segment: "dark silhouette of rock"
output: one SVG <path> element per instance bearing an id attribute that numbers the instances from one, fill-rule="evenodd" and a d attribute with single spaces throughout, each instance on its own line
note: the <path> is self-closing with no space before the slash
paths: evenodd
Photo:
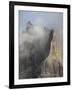
<path id="1" fill-rule="evenodd" d="M 26 28 L 27 32 L 28 30 L 33 28 L 33 26 L 30 20 L 29 22 L 28 20 Z"/>

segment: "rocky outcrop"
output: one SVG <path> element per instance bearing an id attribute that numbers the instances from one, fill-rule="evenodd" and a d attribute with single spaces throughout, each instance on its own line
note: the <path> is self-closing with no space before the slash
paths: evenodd
<path id="1" fill-rule="evenodd" d="M 51 43 L 53 36 L 53 30 L 47 30 L 46 28 L 46 30 L 42 27 L 36 27 L 38 26 L 34 27 L 36 28 L 30 29 L 29 33 L 27 32 L 26 31 L 23 35 L 23 32 L 21 37 L 22 37 L 20 40 L 22 39 L 22 41 L 19 46 L 19 77 L 20 79 L 29 78 L 38 78 L 41 74 L 41 70 L 42 64 L 46 58 L 49 54 L 51 45 Z M 29 31 L 29 28 L 28 29 Z"/>

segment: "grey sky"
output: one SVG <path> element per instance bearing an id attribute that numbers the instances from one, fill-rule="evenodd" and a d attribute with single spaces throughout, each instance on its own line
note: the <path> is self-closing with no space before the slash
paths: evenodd
<path id="1" fill-rule="evenodd" d="M 26 26 L 26 24 L 29 20 L 30 21 L 35 25 L 43 25 L 49 28 L 50 30 L 52 28 L 56 30 L 63 30 L 63 13 L 55 12 L 46 12 L 32 11 L 28 11 L 20 10 L 19 13 L 19 30 L 21 31 L 25 30 Z"/>

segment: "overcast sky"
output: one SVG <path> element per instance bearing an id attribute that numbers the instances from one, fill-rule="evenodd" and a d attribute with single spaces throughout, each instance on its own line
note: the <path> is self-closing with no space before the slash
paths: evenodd
<path id="1" fill-rule="evenodd" d="M 19 13 L 19 29 L 20 31 L 25 30 L 26 26 L 26 24 L 29 20 L 30 21 L 35 25 L 43 25 L 49 28 L 50 30 L 52 28 L 56 30 L 61 30 L 59 31 L 63 30 L 63 13 L 55 12 L 46 12 L 32 11 L 28 11 L 20 10 Z"/>

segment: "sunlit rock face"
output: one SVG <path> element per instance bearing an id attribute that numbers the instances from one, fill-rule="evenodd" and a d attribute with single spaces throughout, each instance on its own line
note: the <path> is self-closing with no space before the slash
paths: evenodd
<path id="1" fill-rule="evenodd" d="M 58 32 L 56 31 L 54 31 L 53 36 L 53 40 L 52 38 L 51 45 L 50 52 L 47 58 L 45 58 L 47 59 L 43 61 L 41 69 L 41 73 L 40 77 L 44 77 L 42 78 L 46 77 L 44 78 L 49 77 L 63 77 L 63 56 L 62 43 L 60 41 L 60 36 Z"/>
<path id="2" fill-rule="evenodd" d="M 29 78 L 36 78 L 40 77 L 41 73 L 41 66 L 44 61 L 46 58 L 47 57 L 48 57 L 50 51 L 51 43 L 53 36 L 53 30 L 49 30 L 45 27 L 41 26 L 36 25 L 38 26 L 33 26 L 29 21 L 28 24 L 26 28 L 27 30 L 24 31 L 26 32 L 20 32 L 19 35 L 19 77 L 20 79 Z"/>

